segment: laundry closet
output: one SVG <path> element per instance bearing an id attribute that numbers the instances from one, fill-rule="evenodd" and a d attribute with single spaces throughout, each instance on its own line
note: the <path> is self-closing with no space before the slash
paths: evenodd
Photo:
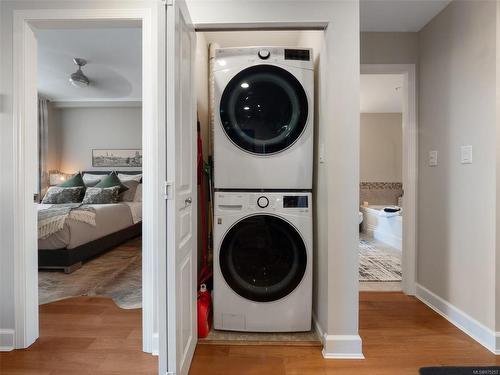
<path id="1" fill-rule="evenodd" d="M 200 189 L 199 234 L 200 283 L 206 283 L 212 292 L 212 315 L 206 317 L 211 328 L 208 336 L 200 339 L 199 344 L 232 341 L 255 343 L 301 342 L 308 345 L 321 345 L 313 321 L 316 291 L 314 234 L 316 200 L 314 189 L 319 159 L 316 120 L 317 67 L 324 34 L 322 30 L 282 30 L 278 31 L 221 31 L 197 32 L 196 71 L 197 105 L 200 141 L 203 152 L 203 181 Z"/>

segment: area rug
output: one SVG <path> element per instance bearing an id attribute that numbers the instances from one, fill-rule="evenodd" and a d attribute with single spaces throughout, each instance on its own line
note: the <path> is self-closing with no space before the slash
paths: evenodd
<path id="1" fill-rule="evenodd" d="M 360 239 L 359 246 L 360 263 L 359 272 L 359 281 L 371 281 L 386 282 L 401 281 L 402 279 L 401 261 L 400 257 L 378 248 L 370 241 L 364 239 Z"/>
<path id="2" fill-rule="evenodd" d="M 215 330 L 212 328 L 209 334 L 206 338 L 197 340 L 199 344 L 226 345 L 262 345 L 301 346 L 321 346 L 321 343 L 315 331 L 313 330 L 306 332 L 263 333 L 245 332 Z"/>
<path id="3" fill-rule="evenodd" d="M 111 297 L 118 306 L 124 309 L 132 309 L 141 307 L 142 290 L 141 251 L 140 239 L 134 239 L 83 264 L 81 268 L 70 274 L 66 274 L 61 271 L 39 271 L 39 304 L 44 304 L 67 298 L 79 296 L 93 296 L 97 295 Z"/>

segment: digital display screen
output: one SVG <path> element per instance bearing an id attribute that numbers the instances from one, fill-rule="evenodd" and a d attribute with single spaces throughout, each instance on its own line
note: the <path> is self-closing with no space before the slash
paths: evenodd
<path id="1" fill-rule="evenodd" d="M 308 196 L 284 196 L 283 199 L 283 207 L 286 208 L 307 208 L 308 206 Z"/>
<path id="2" fill-rule="evenodd" d="M 295 49 L 285 49 L 284 54 L 285 52 L 285 60 L 294 60 L 309 61 L 310 59 L 310 52 L 309 50 Z"/>

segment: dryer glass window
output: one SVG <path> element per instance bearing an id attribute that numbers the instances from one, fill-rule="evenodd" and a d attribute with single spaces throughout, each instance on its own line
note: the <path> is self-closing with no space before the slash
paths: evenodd
<path id="1" fill-rule="evenodd" d="M 222 243 L 219 258 L 222 274 L 228 285 L 238 294 L 247 299 L 259 302 L 266 302 L 278 300 L 290 294 L 300 283 L 304 275 L 307 264 L 307 252 L 301 236 L 293 226 L 284 220 L 270 215 L 256 215 L 244 219 L 236 224 L 229 230 Z"/>
<path id="2" fill-rule="evenodd" d="M 246 69 L 237 74 L 226 87 L 221 98 L 220 113 L 223 128 L 231 141 L 239 147 L 249 152 L 257 154 L 270 154 L 282 151 L 294 143 L 300 136 L 306 125 L 308 113 L 308 103 L 306 94 L 300 82 L 290 73 L 284 69 L 270 65 L 258 65 Z"/>

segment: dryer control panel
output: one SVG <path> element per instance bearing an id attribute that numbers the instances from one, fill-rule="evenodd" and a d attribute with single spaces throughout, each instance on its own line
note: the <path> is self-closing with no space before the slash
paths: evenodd
<path id="1" fill-rule="evenodd" d="M 216 192 L 215 199 L 216 208 L 216 213 L 223 215 L 227 214 L 231 215 L 240 212 L 268 212 L 309 213 L 312 205 L 311 193 L 306 192 L 302 193 L 296 192 L 285 193 L 267 192 Z"/>

